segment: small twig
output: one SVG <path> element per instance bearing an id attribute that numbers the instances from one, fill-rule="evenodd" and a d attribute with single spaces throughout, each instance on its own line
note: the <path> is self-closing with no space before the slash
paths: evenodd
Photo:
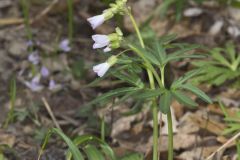
<path id="1" fill-rule="evenodd" d="M 43 100 L 44 105 L 47 110 L 55 125 L 58 129 L 62 130 L 55 117 L 48 103 L 44 97 L 42 97 L 42 102 Z"/>
<path id="2" fill-rule="evenodd" d="M 208 157 L 207 158 L 206 160 L 210 160 L 215 156 L 217 152 L 219 152 L 223 149 L 225 148 L 231 143 L 239 137 L 240 137 L 240 132 L 238 133 L 230 139 L 224 144 L 214 152 Z"/>

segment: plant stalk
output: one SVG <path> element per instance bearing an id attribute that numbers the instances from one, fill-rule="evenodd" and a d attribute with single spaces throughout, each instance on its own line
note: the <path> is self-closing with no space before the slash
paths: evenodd
<path id="1" fill-rule="evenodd" d="M 129 10 L 128 9 L 127 13 L 129 16 L 135 30 L 138 37 L 140 43 L 143 49 L 144 48 L 145 48 L 144 42 L 138 27 L 136 22 L 133 16 Z"/>
<path id="2" fill-rule="evenodd" d="M 168 127 L 168 160 L 173 160 L 173 133 L 172 124 L 172 120 L 171 109 L 167 115 Z"/>
<path id="3" fill-rule="evenodd" d="M 172 123 L 172 119 L 171 108 L 167 115 L 168 127 L 168 160 L 173 160 L 173 132 Z M 165 89 L 165 66 L 164 66 L 160 68 L 161 76 L 162 84 Z"/>
<path id="4" fill-rule="evenodd" d="M 158 160 L 158 124 L 158 111 L 157 100 L 155 97 L 152 101 L 152 105 L 153 123 L 153 160 Z M 153 67 L 148 62 L 142 54 L 137 51 L 137 55 L 138 53 L 140 57 L 143 58 L 146 63 L 148 76 L 149 77 L 150 87 L 151 89 L 155 89 L 155 84 L 153 74 L 154 73 L 155 73 L 154 76 L 155 75 L 158 81 L 158 83 L 161 81 L 158 76 Z M 145 48 L 144 42 L 138 27 L 136 22 L 133 16 L 129 10 L 127 12 L 130 18 L 134 28 L 136 32 L 140 43 L 142 48 Z M 136 51 L 136 48 L 130 46 L 130 48 Z M 150 69 L 151 68 L 153 69 Z"/>
<path id="5" fill-rule="evenodd" d="M 152 107 L 153 123 L 153 160 L 158 160 L 158 108 L 156 100 L 156 99 L 155 97 L 152 101 Z M 148 75 L 150 83 L 150 85 L 151 89 L 155 89 L 154 79 L 153 76 L 152 72 L 148 70 Z"/>
<path id="6" fill-rule="evenodd" d="M 32 40 L 32 34 L 30 26 L 29 17 L 29 5 L 27 1 L 28 0 L 21 0 L 21 4 L 24 18 L 25 29 L 26 31 L 27 37 L 29 41 Z"/>

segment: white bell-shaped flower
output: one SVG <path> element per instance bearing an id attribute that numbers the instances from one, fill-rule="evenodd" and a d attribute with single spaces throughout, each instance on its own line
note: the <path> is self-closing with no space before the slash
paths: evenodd
<path id="1" fill-rule="evenodd" d="M 106 62 L 104 63 L 102 63 L 97 65 L 93 67 L 93 72 L 94 70 L 95 74 L 96 72 L 99 77 L 103 77 L 110 67 L 110 64 Z"/>
<path id="2" fill-rule="evenodd" d="M 98 15 L 87 19 L 88 21 L 91 25 L 93 29 L 94 29 L 103 24 L 105 20 L 104 15 Z"/>
<path id="3" fill-rule="evenodd" d="M 93 39 L 95 43 L 93 45 L 93 49 L 102 48 L 108 46 L 110 43 L 110 41 L 107 35 L 95 34 L 97 35 L 93 35 L 92 38 Z"/>

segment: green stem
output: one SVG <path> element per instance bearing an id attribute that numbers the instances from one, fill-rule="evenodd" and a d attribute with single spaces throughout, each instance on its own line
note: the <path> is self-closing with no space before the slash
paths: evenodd
<path id="1" fill-rule="evenodd" d="M 156 100 L 156 99 L 155 97 L 152 101 L 153 105 L 152 107 L 153 121 L 153 160 L 158 160 L 158 108 Z M 155 87 L 153 75 L 151 71 L 149 69 L 148 71 L 148 75 L 150 83 L 150 85 L 151 89 L 155 89 Z"/>
<path id="2" fill-rule="evenodd" d="M 129 10 L 127 10 L 127 14 L 129 15 L 131 21 L 136 32 L 140 43 L 143 49 L 144 48 L 145 48 L 144 42 L 138 27 L 136 22 L 133 16 Z"/>
<path id="3" fill-rule="evenodd" d="M 168 114 L 167 113 L 168 129 L 168 160 L 173 160 L 173 134 L 172 121 L 171 108 Z M 162 84 L 165 89 L 165 66 L 164 66 L 160 68 L 161 76 Z"/>
<path id="4" fill-rule="evenodd" d="M 105 142 L 105 123 L 104 118 L 105 117 L 101 118 L 101 140 Z"/>
<path id="5" fill-rule="evenodd" d="M 158 111 L 157 100 L 155 97 L 152 101 L 153 105 L 152 107 L 153 121 L 153 160 L 158 160 Z M 131 45 L 128 46 L 134 51 L 145 61 L 145 65 L 147 70 L 148 75 L 151 89 L 155 89 L 154 77 L 152 76 L 154 75 L 159 85 L 161 86 L 161 80 L 158 75 L 154 68 L 145 57 L 143 53 L 138 49 L 135 47 Z M 133 16 L 129 10 L 127 10 L 127 12 L 129 16 L 137 34 L 138 38 L 142 48 L 146 48 L 145 47 L 143 40 L 136 22 Z"/>
<path id="6" fill-rule="evenodd" d="M 68 8 L 68 38 L 70 42 L 70 44 L 72 44 L 73 36 L 73 0 L 67 0 Z"/>
<path id="7" fill-rule="evenodd" d="M 143 53 L 137 48 L 132 45 L 128 45 L 131 49 L 133 51 L 140 57 L 144 60 L 145 64 L 145 65 L 148 69 L 149 70 L 152 72 L 157 81 L 159 86 L 162 87 L 163 87 L 161 78 L 159 77 L 157 72 L 151 64 L 152 63 L 148 63 L 150 62 L 145 58 L 144 53 Z"/>
<path id="8" fill-rule="evenodd" d="M 167 115 L 168 127 L 168 160 L 173 160 L 173 133 L 172 124 L 172 120 L 171 109 Z"/>
<path id="9" fill-rule="evenodd" d="M 29 5 L 26 0 L 21 0 L 21 4 L 23 12 L 24 19 L 25 29 L 26 27 L 26 32 L 28 39 L 28 40 L 32 40 L 32 33 L 30 28 L 29 15 Z"/>
<path id="10" fill-rule="evenodd" d="M 164 66 L 160 68 L 161 76 L 162 84 L 164 88 L 165 86 L 165 76 L 164 78 L 165 74 L 164 76 L 165 70 L 165 66 Z"/>

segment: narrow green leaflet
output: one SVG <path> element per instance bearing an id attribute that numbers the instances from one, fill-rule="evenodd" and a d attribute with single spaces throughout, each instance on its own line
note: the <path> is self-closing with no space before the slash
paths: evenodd
<path id="1" fill-rule="evenodd" d="M 135 95 L 134 94 L 134 98 L 139 99 L 144 99 L 151 98 L 159 96 L 163 93 L 163 90 L 161 89 L 153 89 L 155 90 L 149 89 L 143 89 L 142 91 Z"/>
<path id="2" fill-rule="evenodd" d="M 84 149 L 85 152 L 88 158 L 88 160 L 105 160 L 104 156 L 103 155 L 95 146 L 88 144 Z"/>
<path id="3" fill-rule="evenodd" d="M 219 49 L 213 49 L 211 53 L 212 54 L 212 58 L 213 58 L 218 61 L 222 64 L 228 67 L 231 66 L 229 62 L 228 62 L 226 58 L 225 60 L 225 56 L 224 58 L 223 53 L 222 55 Z"/>
<path id="4" fill-rule="evenodd" d="M 196 69 L 191 71 L 187 73 L 182 77 L 179 78 L 175 81 L 173 83 L 171 87 L 173 89 L 175 89 L 181 86 L 181 84 L 182 84 L 191 78 L 201 73 L 203 69 L 201 67 L 200 69 Z"/>
<path id="5" fill-rule="evenodd" d="M 139 113 L 142 109 L 144 102 L 144 100 L 140 99 L 142 100 L 139 100 L 133 105 L 129 111 L 122 113 L 122 115 L 127 116 L 133 115 Z"/>
<path id="6" fill-rule="evenodd" d="M 83 156 L 79 150 L 78 149 L 76 145 L 60 130 L 56 128 L 52 128 L 54 129 L 49 130 L 48 134 L 46 136 L 43 144 L 41 148 L 41 150 L 39 154 L 38 160 L 40 160 L 42 153 L 46 146 L 50 137 L 51 137 L 53 133 L 54 134 L 58 135 L 61 139 L 63 139 L 65 143 L 66 143 L 69 148 L 69 153 L 70 151 L 74 159 L 75 160 L 84 160 Z"/>
<path id="7" fill-rule="evenodd" d="M 198 106 L 197 103 L 196 103 L 190 98 L 183 93 L 184 92 L 178 91 L 172 91 L 173 96 L 177 99 L 176 100 L 182 104 L 183 104 L 190 107 L 197 107 Z"/>
<path id="8" fill-rule="evenodd" d="M 155 41 L 154 43 L 153 41 L 153 47 L 151 47 L 155 50 L 152 50 L 152 52 L 158 60 L 160 63 L 162 65 L 166 58 L 167 57 L 165 49 L 163 47 L 159 42 Z"/>
<path id="9" fill-rule="evenodd" d="M 226 53 L 230 56 L 230 60 L 233 62 L 234 61 L 236 57 L 235 58 L 236 55 L 235 48 L 233 43 L 227 43 L 226 46 Z"/>
<path id="10" fill-rule="evenodd" d="M 204 100 L 204 101 L 208 103 L 212 103 L 212 100 L 202 91 L 196 87 L 189 83 L 187 84 L 183 84 L 182 87 L 183 88 L 192 92 L 200 98 Z"/>
<path id="11" fill-rule="evenodd" d="M 147 58 L 151 63 L 159 66 L 160 65 L 161 65 L 160 57 L 159 59 L 158 56 L 155 55 L 154 51 L 150 52 L 152 51 L 149 51 L 141 49 L 144 54 L 145 58 Z"/>
<path id="12" fill-rule="evenodd" d="M 140 91 L 138 90 L 136 91 L 132 91 L 127 93 L 118 99 L 117 102 L 116 101 L 113 105 L 113 107 L 118 105 L 126 101 L 130 98 L 135 97 L 133 96 L 138 95 Z"/>
<path id="13" fill-rule="evenodd" d="M 140 88 L 132 87 L 123 87 L 125 88 L 121 88 L 113 90 L 102 95 L 98 97 L 94 100 L 87 104 L 87 106 L 92 105 L 97 103 L 108 99 L 112 97 L 126 94 L 129 92 L 140 90 Z"/>
<path id="14" fill-rule="evenodd" d="M 170 91 L 166 90 L 160 98 L 159 108 L 162 113 L 166 114 L 170 111 L 170 107 L 172 100 L 172 95 Z"/>
<path id="15" fill-rule="evenodd" d="M 113 151 L 109 145 L 100 139 L 94 136 L 90 135 L 84 135 L 76 137 L 73 141 L 75 145 L 81 147 L 79 146 L 83 146 L 91 142 L 93 143 L 94 142 L 95 144 L 99 144 L 100 147 L 105 155 L 109 157 L 107 158 L 110 158 L 110 160 L 116 160 L 116 157 Z M 66 158 L 67 160 L 71 160 L 72 158 L 72 154 L 69 149 L 66 156 Z"/>
<path id="16" fill-rule="evenodd" d="M 201 55 L 196 55 L 192 54 L 194 55 L 189 54 L 185 54 L 183 55 L 176 55 L 178 56 L 174 55 L 169 55 L 167 59 L 165 60 L 164 64 L 167 64 L 169 62 L 178 60 L 188 58 L 204 58 L 207 56 Z"/>
<path id="17" fill-rule="evenodd" d="M 113 150 L 112 149 L 107 143 L 103 142 L 102 143 L 100 146 L 102 150 L 103 154 L 104 152 L 105 154 L 109 159 L 110 160 L 117 160 L 116 156 Z"/>
<path id="18" fill-rule="evenodd" d="M 225 135 L 229 134 L 233 134 L 238 131 L 240 130 L 240 124 L 238 123 L 231 123 L 233 124 L 229 124 L 227 129 L 224 130 L 223 134 Z"/>
<path id="19" fill-rule="evenodd" d="M 164 35 L 160 37 L 158 41 L 159 41 L 160 44 L 167 44 L 176 39 L 177 37 L 177 35 L 175 34 L 170 34 L 168 35 Z"/>
<path id="20" fill-rule="evenodd" d="M 144 87 L 144 84 L 141 80 L 136 74 L 137 73 L 131 73 L 128 75 L 127 73 L 117 72 L 113 74 L 115 75 L 114 76 L 122 80 L 123 81 L 128 83 L 137 87 L 142 88 Z"/>

